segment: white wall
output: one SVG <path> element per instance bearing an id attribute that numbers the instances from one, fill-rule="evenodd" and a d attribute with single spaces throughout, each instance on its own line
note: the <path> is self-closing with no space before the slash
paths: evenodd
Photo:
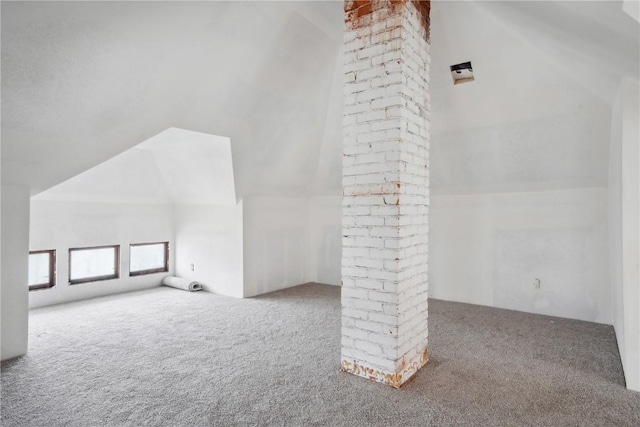
<path id="1" fill-rule="evenodd" d="M 29 306 L 33 308 L 54 304 L 116 293 L 143 289 L 159 285 L 162 277 L 173 272 L 173 210 L 171 205 L 155 204 L 96 203 L 31 200 L 31 219 L 30 250 L 56 249 L 56 284 L 53 288 L 29 292 Z M 120 278 L 72 285 L 68 284 L 68 248 L 120 244 Z M 170 241 L 170 273 L 159 273 L 132 277 L 128 277 L 129 261 L 129 243 Z"/>
<path id="2" fill-rule="evenodd" d="M 308 218 L 309 200 L 304 198 L 262 197 L 248 197 L 243 200 L 244 222 L 243 246 L 244 250 L 244 296 L 249 297 L 309 282 L 308 252 L 310 235 Z"/>
<path id="3" fill-rule="evenodd" d="M 309 226 L 310 238 L 309 261 L 309 281 L 333 285 L 341 285 L 341 279 L 342 223 L 342 196 L 325 196 L 323 197 L 312 197 L 309 201 Z"/>
<path id="4" fill-rule="evenodd" d="M 431 123 L 430 170 L 431 176 L 429 287 L 432 297 L 606 323 L 612 323 L 611 294 L 608 279 L 607 185 L 611 105 L 619 72 L 631 71 L 637 59 L 637 29 L 617 7 L 601 2 L 572 6 L 565 2 L 435 2 L 432 11 L 432 40 L 442 41 L 432 44 L 431 82 Z M 472 60 L 475 81 L 453 86 L 448 65 Z M 534 279 L 540 279 L 540 290 L 534 287 Z M 586 34 L 600 34 L 597 38 L 581 37 Z M 465 22 L 465 32 L 455 24 Z M 603 15 L 607 20 L 592 19 Z"/>
<path id="5" fill-rule="evenodd" d="M 430 258 L 429 291 L 431 297 L 529 312 L 606 323 L 612 323 L 608 273 L 606 214 L 606 190 L 601 188 L 545 192 L 462 195 L 432 195 L 430 210 Z M 540 278 L 540 288 L 536 289 L 533 282 Z"/>
<path id="6" fill-rule="evenodd" d="M 225 206 L 193 205 L 175 205 L 176 275 L 201 282 L 205 290 L 219 294 L 237 297 L 243 297 L 243 202 L 237 205 Z"/>
<path id="7" fill-rule="evenodd" d="M 608 199 L 609 250 L 610 266 L 610 276 L 612 295 L 613 324 L 615 331 L 622 363 L 624 369 L 625 361 L 625 348 L 624 307 L 624 299 L 622 281 L 622 153 L 622 126 L 621 95 L 620 90 L 612 108 L 611 121 L 611 139 L 609 160 Z"/>
<path id="8" fill-rule="evenodd" d="M 640 391 L 640 207 L 640 151 L 638 146 L 640 138 L 638 119 L 640 113 L 639 82 L 625 79 L 622 83 L 612 110 L 611 139 L 609 173 L 608 207 L 610 234 L 609 244 L 611 268 L 610 276 L 613 298 L 613 321 L 628 389 Z"/>
<path id="9" fill-rule="evenodd" d="M 29 188 L 2 185 L 1 190 L 1 289 L 0 293 L 1 321 L 1 359 L 3 360 L 27 353 L 28 337 L 28 260 L 27 256 L 29 249 Z"/>

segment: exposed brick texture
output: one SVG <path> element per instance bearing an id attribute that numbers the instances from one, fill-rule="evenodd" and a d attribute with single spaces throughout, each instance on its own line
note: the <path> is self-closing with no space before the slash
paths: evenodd
<path id="1" fill-rule="evenodd" d="M 428 22 L 429 2 L 409 1 L 345 1 L 344 66 L 343 176 L 342 333 L 342 366 L 345 371 L 398 387 L 427 362 L 427 287 L 429 175 L 428 163 L 430 102 L 428 88 L 429 62 Z"/>

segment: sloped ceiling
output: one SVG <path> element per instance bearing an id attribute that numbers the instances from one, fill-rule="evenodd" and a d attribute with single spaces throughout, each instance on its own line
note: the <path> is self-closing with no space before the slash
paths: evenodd
<path id="1" fill-rule="evenodd" d="M 236 199 L 232 163 L 231 142 L 229 138 L 174 128 L 170 128 L 98 165 L 34 196 L 33 199 L 44 200 L 96 202 L 195 204 L 236 205 Z"/>
<path id="2" fill-rule="evenodd" d="M 172 126 L 231 137 L 238 196 L 250 194 L 306 195 L 312 191 L 337 53 L 342 37 L 326 33 L 333 19 L 342 22 L 341 8 L 331 3 L 209 2 L 2 2 L 2 182 L 30 186 L 33 195 L 76 175 Z"/>
<path id="3" fill-rule="evenodd" d="M 496 2 L 433 1 L 431 12 L 431 66 L 430 71 L 431 117 L 430 176 L 433 193 L 523 192 L 588 187 L 603 187 L 607 185 L 609 130 L 612 103 L 622 76 L 638 78 L 639 50 L 639 24 L 623 12 L 621 3 L 613 1 L 593 2 L 530 2 L 514 1 Z M 330 103 L 324 142 L 320 159 L 316 191 L 321 194 L 341 195 L 340 181 L 341 159 L 339 135 L 341 127 L 340 91 L 336 90 Z M 448 66 L 471 60 L 474 67 L 475 81 L 454 86 Z M 342 87 L 339 72 L 334 78 L 334 87 Z"/>
<path id="4" fill-rule="evenodd" d="M 461 193 L 541 191 L 586 187 L 606 187 L 610 133 L 611 105 L 623 74 L 637 79 L 640 56 L 638 23 L 625 14 L 618 2 L 436 2 L 432 8 L 431 93 L 431 187 L 434 192 Z M 449 65 L 472 61 L 476 81 L 453 86 Z"/>
<path id="5" fill-rule="evenodd" d="M 474 193 L 539 191 L 589 187 L 606 187 L 610 130 L 611 105 L 623 75 L 637 79 L 640 62 L 640 25 L 624 12 L 621 1 L 586 2 L 494 1 L 488 2 L 432 1 L 431 18 L 431 147 L 430 174 L 433 193 Z M 341 195 L 341 98 L 342 76 L 339 64 L 334 77 L 316 183 L 316 194 Z M 448 66 L 469 60 L 473 62 L 476 78 L 472 83 L 454 86 Z"/>
<path id="6" fill-rule="evenodd" d="M 313 194 L 341 195 L 341 75 L 342 1 L 330 2 L 2 2 L 2 182 L 31 186 L 34 195 L 98 164 L 168 128 L 175 127 L 231 137 L 237 198 L 247 195 L 307 196 Z M 432 7 L 431 95 L 432 103 L 431 184 L 435 191 L 458 192 L 520 191 L 606 185 L 610 107 L 621 75 L 638 76 L 638 23 L 623 11 L 621 2 L 433 2 Z M 448 66 L 471 59 L 477 79 L 473 82 L 453 87 Z"/>

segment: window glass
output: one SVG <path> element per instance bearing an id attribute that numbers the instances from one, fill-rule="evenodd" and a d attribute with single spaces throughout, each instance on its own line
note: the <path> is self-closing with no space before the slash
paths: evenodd
<path id="1" fill-rule="evenodd" d="M 168 254 L 168 242 L 163 242 L 161 243 L 137 244 L 130 245 L 130 275 L 155 273 L 156 272 L 164 272 L 168 271 L 167 252 Z"/>
<path id="2" fill-rule="evenodd" d="M 55 283 L 55 250 L 48 250 L 46 251 L 34 251 L 29 254 L 28 280 L 29 290 L 42 289 L 53 287 Z"/>
<path id="3" fill-rule="evenodd" d="M 119 246 L 111 246 L 107 247 L 69 249 L 70 277 L 70 283 L 80 283 L 90 281 L 112 279 L 118 277 L 118 254 Z"/>

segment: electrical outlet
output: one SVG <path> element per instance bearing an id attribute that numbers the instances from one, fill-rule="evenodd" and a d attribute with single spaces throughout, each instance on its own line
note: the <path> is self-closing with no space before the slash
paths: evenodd
<path id="1" fill-rule="evenodd" d="M 540 279 L 536 278 L 535 277 L 533 285 L 534 285 L 535 290 L 536 289 L 540 289 L 541 287 L 541 283 Z"/>

